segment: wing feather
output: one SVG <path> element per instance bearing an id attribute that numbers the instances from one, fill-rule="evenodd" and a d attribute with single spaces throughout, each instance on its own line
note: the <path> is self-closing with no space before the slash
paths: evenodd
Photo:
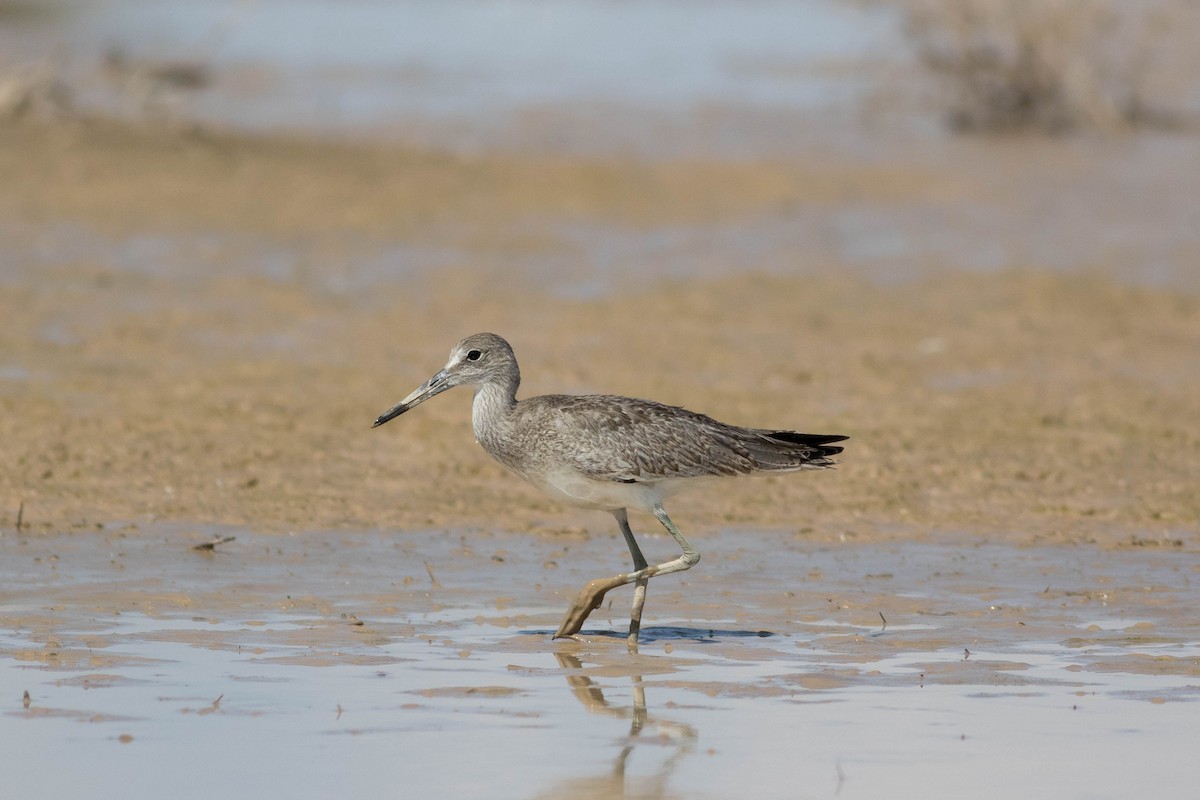
<path id="1" fill-rule="evenodd" d="M 833 466 L 830 456 L 842 450 L 826 443 L 844 440 L 844 436 L 821 435 L 743 428 L 726 424 L 700 413 L 645 400 L 601 395 L 579 396 L 552 395 L 532 398 L 521 403 L 539 422 L 538 448 L 542 456 L 595 479 L 625 482 L 651 482 L 663 479 L 746 474 L 761 470 L 782 471 Z"/>

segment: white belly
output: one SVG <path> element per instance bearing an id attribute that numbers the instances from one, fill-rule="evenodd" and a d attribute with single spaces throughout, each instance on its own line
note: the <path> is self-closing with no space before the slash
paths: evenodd
<path id="1" fill-rule="evenodd" d="M 692 488 L 704 483 L 702 479 L 677 479 L 660 481 L 653 483 L 629 483 L 595 480 L 570 470 L 525 477 L 528 481 L 551 497 L 569 505 L 602 510 L 612 510 L 620 508 L 632 508 L 650 512 L 666 498 L 685 488 Z"/>

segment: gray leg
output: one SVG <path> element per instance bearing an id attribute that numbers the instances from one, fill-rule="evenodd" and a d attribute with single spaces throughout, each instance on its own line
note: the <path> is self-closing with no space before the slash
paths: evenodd
<path id="1" fill-rule="evenodd" d="M 670 519 L 661 504 L 654 507 L 655 516 L 680 546 L 683 551 L 683 555 L 674 561 L 663 565 L 658 569 L 658 574 L 689 569 L 701 560 L 699 553 L 681 533 Z M 674 564 L 679 561 L 679 566 L 671 570 L 664 569 L 670 564 Z"/>
<path id="2" fill-rule="evenodd" d="M 644 606 L 649 578 L 644 577 L 637 580 L 635 585 L 629 630 L 627 637 L 627 643 L 631 652 L 636 652 L 641 620 L 642 611 Z"/>
<path id="3" fill-rule="evenodd" d="M 577 634 L 590 613 L 601 604 L 606 591 L 621 585 L 645 581 L 654 576 L 687 570 L 700 561 L 700 554 L 680 532 L 668 516 L 662 506 L 658 504 L 652 512 L 684 551 L 680 557 L 656 566 L 643 566 L 630 573 L 615 576 L 611 578 L 593 580 L 582 590 L 568 611 L 554 638 L 564 638 Z M 627 522 L 621 527 L 629 543 L 633 537 Z M 631 621 L 630 643 L 635 646 L 637 634 Z M 640 608 L 635 591 L 635 611 L 640 625 Z M 636 566 L 640 548 L 634 556 Z M 620 524 L 623 510 L 617 518 Z M 634 553 L 635 542 L 630 553 Z M 644 604 L 644 590 L 641 598 Z"/>
<path id="4" fill-rule="evenodd" d="M 635 539 L 632 531 L 629 525 L 626 509 L 618 509 L 611 512 L 618 523 L 631 554 L 633 561 L 634 569 L 638 570 L 646 568 L 648 564 Z"/>
<path id="5" fill-rule="evenodd" d="M 629 646 L 632 651 L 636 648 L 640 627 L 641 616 L 645 601 L 648 579 L 644 577 L 636 581 L 633 597 L 630 625 L 627 640 Z M 637 543 L 628 522 L 627 514 L 625 509 L 619 509 L 612 512 L 621 529 L 633 559 L 633 566 L 635 571 L 647 568 L 648 564 Z"/>

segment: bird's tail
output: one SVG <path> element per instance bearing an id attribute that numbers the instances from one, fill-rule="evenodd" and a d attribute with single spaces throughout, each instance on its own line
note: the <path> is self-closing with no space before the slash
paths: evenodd
<path id="1" fill-rule="evenodd" d="M 843 447 L 830 444 L 848 439 L 846 435 L 809 434 L 790 431 L 764 431 L 757 431 L 756 442 L 751 445 L 750 449 L 759 469 L 771 471 L 788 471 L 804 469 L 821 469 L 833 467 L 837 462 L 831 457 L 843 451 Z"/>

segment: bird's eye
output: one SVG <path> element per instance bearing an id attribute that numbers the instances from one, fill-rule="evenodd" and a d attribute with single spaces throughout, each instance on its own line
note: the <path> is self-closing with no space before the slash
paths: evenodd
<path id="1" fill-rule="evenodd" d="M 471 349 L 466 355 L 466 359 L 469 361 L 476 361 L 480 359 L 482 354 L 479 350 L 475 349 Z"/>

